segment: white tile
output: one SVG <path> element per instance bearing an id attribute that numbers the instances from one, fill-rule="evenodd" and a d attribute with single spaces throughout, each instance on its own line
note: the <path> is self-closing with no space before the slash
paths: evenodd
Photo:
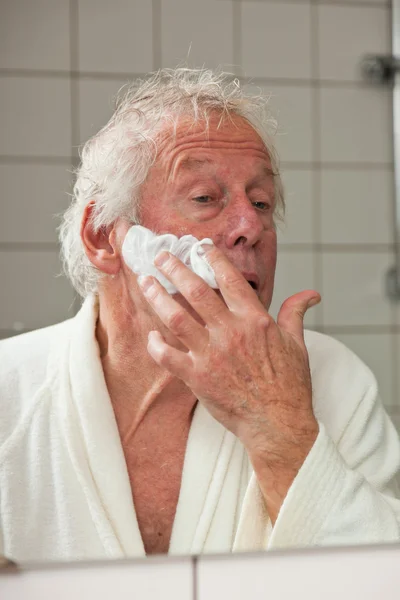
<path id="1" fill-rule="evenodd" d="M 320 4 L 347 4 L 351 5 L 353 4 L 358 5 L 356 4 L 364 5 L 368 4 L 375 5 L 390 5 L 392 0 L 318 0 Z"/>
<path id="2" fill-rule="evenodd" d="M 153 69 L 152 14 L 152 1 L 133 2 L 129 0 L 79 0 L 79 65 L 81 70 L 86 71 L 99 72 L 144 73 Z"/>
<path id="3" fill-rule="evenodd" d="M 70 81 L 44 78 L 25 78 L 3 77 L 0 81 L 0 154 L 6 155 L 61 156 L 70 156 L 71 152 Z"/>
<path id="4" fill-rule="evenodd" d="M 0 25 L 0 68 L 45 69 L 55 69 L 68 70 L 70 66 L 69 25 L 69 0 L 62 0 L 15 0 L 2 3 Z"/>
<path id="5" fill-rule="evenodd" d="M 80 143 L 87 141 L 90 137 L 96 133 L 107 123 L 115 108 L 116 95 L 122 86 L 127 83 L 127 80 L 103 80 L 83 79 L 78 82 L 79 88 L 79 115 Z"/>
<path id="6" fill-rule="evenodd" d="M 313 131 L 312 106 L 312 90 L 308 87 L 268 85 L 260 88 L 262 92 L 270 96 L 269 106 L 271 110 L 272 116 L 276 119 L 278 124 L 276 134 L 273 139 L 279 154 L 281 161 L 292 162 L 308 162 L 313 160 L 313 147 L 312 143 Z"/>
<path id="7" fill-rule="evenodd" d="M 321 242 L 326 243 L 344 243 L 348 244 L 357 243 L 385 244 L 391 242 L 393 238 L 393 173 L 388 170 L 379 171 L 370 169 L 353 171 L 337 170 L 322 170 L 321 175 Z"/>
<path id="8" fill-rule="evenodd" d="M 360 64 L 363 57 L 367 54 L 385 54 L 390 53 L 391 41 L 391 31 L 389 11 L 381 8 L 371 8 L 347 6 L 327 6 L 318 6 L 319 26 L 318 30 L 319 34 L 319 77 L 323 79 L 338 80 L 363 80 Z M 338 32 L 340 32 L 340 43 L 338 43 Z"/>
<path id="9" fill-rule="evenodd" d="M 314 215 L 313 214 L 313 172 L 310 170 L 295 170 L 283 170 L 282 175 L 284 190 L 286 208 L 285 221 L 283 225 L 278 224 L 278 238 L 280 244 L 297 243 L 305 243 L 309 244 L 314 241 L 313 228 Z"/>
<path id="10" fill-rule="evenodd" d="M 277 78 L 309 78 L 311 74 L 311 12 L 310 5 L 297 3 L 289 4 L 280 4 L 251 1 L 242 3 L 242 65 L 246 76 Z"/>
<path id="11" fill-rule="evenodd" d="M 194 600 L 193 587 L 193 563 L 190 557 L 174 558 L 149 557 L 143 560 L 94 560 L 84 565 L 79 563 L 53 564 L 48 569 L 43 567 L 23 569 L 16 576 L 12 574 L 2 577 L 1 589 L 3 598 L 14 600 L 29 597 L 29 600 L 43 600 L 47 598 L 57 598 L 57 600 L 69 600 L 73 598 L 77 600 L 108 600 L 115 597 L 119 600 Z"/>
<path id="12" fill-rule="evenodd" d="M 24 328 L 33 329 L 56 323 L 72 316 L 71 306 L 74 296 L 74 291 L 65 277 L 56 277 L 61 271 L 61 264 L 57 252 L 0 251 L 0 269 L 2 284 L 2 292 L 0 296 L 0 329 L 13 329 L 17 323 Z"/>
<path id="13" fill-rule="evenodd" d="M 387 544 L 379 547 L 366 546 L 359 552 L 353 548 L 341 548 L 325 550 L 316 547 L 289 552 L 276 551 L 268 552 L 237 553 L 230 556 L 212 557 L 200 556 L 198 563 L 198 600 L 256 600 L 268 598 L 275 600 L 291 600 L 295 598 L 311 600 L 335 600 L 341 597 L 348 599 L 376 600 L 381 598 L 387 600 L 398 600 L 400 581 L 400 572 L 395 566 L 400 556 L 399 544 Z M 337 533 L 336 543 L 340 544 L 340 539 L 344 539 L 344 534 Z M 299 492 L 299 504 L 303 498 L 302 492 Z M 314 497 L 313 502 L 317 503 L 319 499 Z M 299 541 L 298 546 L 307 545 Z"/>
<path id="14" fill-rule="evenodd" d="M 0 165 L 0 242 L 57 242 L 56 228 L 60 221 L 55 216 L 65 210 L 69 204 L 71 199 L 68 195 L 72 189 L 72 180 L 71 167 L 52 165 L 28 165 Z"/>
<path id="15" fill-rule="evenodd" d="M 225 0 L 201 0 L 161 0 L 161 23 L 162 67 L 175 67 L 179 64 L 186 63 L 190 66 L 195 67 L 205 66 L 211 68 L 221 66 L 229 71 L 233 71 L 233 33 L 232 2 Z"/>
<path id="16" fill-rule="evenodd" d="M 391 325 L 391 308 L 390 303 L 385 294 L 385 274 L 392 261 L 390 253 L 363 253 L 323 253 L 323 274 L 322 294 L 324 325 L 338 326 L 343 325 Z"/>
<path id="17" fill-rule="evenodd" d="M 362 359 L 373 372 L 377 380 L 381 398 L 385 406 L 390 406 L 396 404 L 395 396 L 392 341 L 392 334 L 346 334 L 345 333 L 332 335 L 337 339 L 343 343 Z"/>
<path id="18" fill-rule="evenodd" d="M 283 302 L 291 296 L 301 291 L 308 289 L 315 289 L 314 266 L 314 258 L 311 252 L 286 253 L 278 249 L 278 257 L 273 300 L 269 311 L 273 318 L 276 318 Z M 305 318 L 305 324 L 309 326 L 314 326 L 317 322 L 317 311 L 315 307 L 307 312 Z"/>
<path id="19" fill-rule="evenodd" d="M 392 150 L 391 146 L 392 130 L 391 103 L 391 92 L 380 87 L 345 89 L 321 88 L 321 160 L 329 162 L 388 163 L 392 162 Z"/>

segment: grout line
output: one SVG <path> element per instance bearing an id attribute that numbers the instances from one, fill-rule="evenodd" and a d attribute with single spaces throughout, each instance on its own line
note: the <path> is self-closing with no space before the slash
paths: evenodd
<path id="1" fill-rule="evenodd" d="M 391 163 L 387 163 L 343 162 L 325 162 L 311 161 L 307 162 L 297 161 L 280 161 L 282 171 L 286 170 L 316 170 L 320 169 L 331 170 L 358 171 L 366 170 L 389 171 L 393 171 L 394 165 Z M 79 161 L 78 155 L 64 156 L 49 156 L 43 155 L 39 156 L 29 155 L 0 155 L 0 164 L 24 164 L 47 165 L 55 164 L 58 165 L 77 165 Z"/>
<path id="2" fill-rule="evenodd" d="M 75 72 L 79 70 L 78 66 L 79 62 L 78 53 L 79 52 L 78 45 L 78 11 L 78 7 L 77 0 L 69 0 L 69 33 L 70 55 L 70 70 L 67 75 L 70 76 L 72 72 Z"/>
<path id="3" fill-rule="evenodd" d="M 400 332 L 400 325 L 392 326 L 394 325 L 378 325 L 365 324 L 361 325 L 327 325 L 317 326 L 312 329 L 330 335 L 348 334 L 367 335 L 385 335 L 389 334 L 392 335 Z"/>
<path id="4" fill-rule="evenodd" d="M 25 155 L 17 156 L 0 156 L 0 164 L 7 165 L 47 165 L 49 166 L 54 165 L 71 166 L 71 162 L 73 164 L 76 159 L 75 157 L 69 156 L 61 157 L 63 156 L 23 156 Z"/>
<path id="5" fill-rule="evenodd" d="M 310 7 L 310 16 L 311 22 L 310 26 L 311 36 L 311 42 L 310 46 L 311 56 L 310 55 L 311 72 L 312 76 L 311 79 L 315 84 L 318 89 L 320 84 L 319 61 L 319 52 L 320 48 L 319 39 L 319 23 L 318 4 L 318 0 L 311 0 Z"/>
<path id="6" fill-rule="evenodd" d="M 242 4 L 232 0 L 232 33 L 233 53 L 233 57 L 234 69 L 239 79 L 243 78 L 243 73 L 242 36 Z"/>
<path id="7" fill-rule="evenodd" d="M 59 244 L 56 242 L 0 242 L 0 253 L 3 252 L 59 252 Z"/>
<path id="8" fill-rule="evenodd" d="M 342 243 L 321 243 L 317 242 L 313 243 L 286 243 L 280 239 L 278 246 L 279 253 L 284 253 L 313 252 L 329 254 L 341 254 L 345 253 L 354 254 L 360 253 L 364 254 L 366 253 L 383 254 L 393 252 L 394 248 L 394 244 L 378 244 L 360 243 L 354 244 Z"/>
<path id="9" fill-rule="evenodd" d="M 79 156 L 79 147 L 81 143 L 80 116 L 80 93 L 79 78 L 71 75 L 79 72 L 79 6 L 78 4 L 79 0 L 70 0 L 70 46 L 71 72 L 70 76 L 71 96 L 71 154 L 74 158 L 72 162 L 76 169 L 80 161 Z M 70 308 L 74 316 L 80 308 L 76 294 L 75 293 Z M 61 272 L 65 275 L 64 267 Z M 57 246 L 59 254 L 61 248 Z"/>
<path id="10" fill-rule="evenodd" d="M 303 253 L 336 254 L 390 254 L 393 250 L 393 246 L 382 244 L 343 244 L 297 243 L 286 243 L 279 242 L 278 247 L 279 254 Z M 59 249 L 58 242 L 26 242 L 12 241 L 10 242 L 0 242 L 0 251 L 54 251 Z"/>
<path id="11" fill-rule="evenodd" d="M 45 78 L 66 79 L 70 79 L 72 73 L 71 69 L 61 70 L 39 69 L 13 68 L 0 68 L 0 76 L 5 78 L 9 77 L 34 78 Z M 70 48 L 70 55 L 71 53 L 71 46 Z"/>
<path id="12" fill-rule="evenodd" d="M 319 169 L 313 172 L 312 185 L 312 222 L 313 244 L 313 265 L 315 285 L 315 289 L 323 296 L 323 267 L 322 262 L 323 256 L 318 250 L 321 243 L 321 174 Z M 319 27 L 317 0 L 312 0 L 310 7 L 311 31 L 310 57 L 311 73 L 314 80 L 318 81 L 319 77 L 319 35 L 318 37 Z M 320 87 L 316 84 L 311 95 L 311 105 L 313 117 L 312 138 L 312 153 L 315 161 L 320 162 L 321 156 L 320 140 L 321 136 L 320 101 Z M 315 309 L 317 322 L 324 324 L 324 310 L 323 301 Z"/>
<path id="13" fill-rule="evenodd" d="M 265 3 L 269 3 L 290 4 L 296 4 L 294 5 L 303 4 L 309 4 L 311 0 L 258 0 L 247 0 L 248 1 L 253 1 L 257 2 L 257 1 Z M 233 0 L 234 2 L 241 3 L 241 2 L 246 3 L 246 0 L 238 0 Z"/>
<path id="14" fill-rule="evenodd" d="M 382 89 L 382 84 L 375 84 L 362 79 L 358 80 L 337 80 L 312 77 L 310 78 L 290 78 L 248 76 L 240 78 L 246 83 L 253 83 L 257 85 L 272 85 L 305 88 L 320 87 L 336 89 L 347 89 L 351 90 L 358 89 L 364 90 L 367 89 Z"/>
<path id="15" fill-rule="evenodd" d="M 79 84 L 78 79 L 70 78 L 71 94 L 71 103 L 70 107 L 71 115 L 71 155 L 74 156 L 80 144 L 79 106 Z M 78 0 L 70 0 L 70 49 L 71 71 L 73 72 L 79 70 L 79 23 Z"/>
<path id="16" fill-rule="evenodd" d="M 96 71 L 86 71 L 75 69 L 61 71 L 42 69 L 30 69 L 8 68 L 0 68 L 0 77 L 15 77 L 38 78 L 72 79 L 118 80 L 125 79 L 143 78 L 148 73 L 140 72 L 118 72 Z M 76 0 L 71 0 L 69 1 L 73 2 Z"/>
<path id="17" fill-rule="evenodd" d="M 71 115 L 71 156 L 73 157 L 72 164 L 76 168 L 79 162 L 79 157 L 75 155 L 75 151 L 79 148 L 81 131 L 80 133 L 80 88 L 78 78 L 71 75 L 79 71 L 79 11 L 78 0 L 70 0 L 70 49 L 71 71 L 70 75 L 71 97 L 71 103 L 70 107 Z M 75 294 L 71 306 L 73 316 L 78 312 Z M 63 268 L 61 272 L 65 275 Z M 57 250 L 60 252 L 59 245 Z"/>
<path id="18" fill-rule="evenodd" d="M 328 0 L 319 0 L 319 5 L 337 6 L 347 8 L 347 7 L 374 8 L 382 8 L 386 9 L 390 7 L 391 3 L 390 1 L 382 2 L 371 2 L 363 1 L 365 2 L 347 0 L 349 1 L 341 0 L 332 1 Z"/>
<path id="19" fill-rule="evenodd" d="M 162 9 L 161 0 L 152 0 L 152 38 L 153 60 L 153 69 L 156 71 L 161 68 L 162 64 L 162 29 L 161 25 L 162 21 Z M 130 79 L 132 76 L 130 73 Z"/>
<path id="20" fill-rule="evenodd" d="M 394 171 L 394 163 L 379 163 L 357 162 L 353 162 L 349 161 L 345 162 L 335 162 L 313 161 L 306 162 L 294 161 L 281 161 L 282 168 L 291 169 L 311 169 L 342 170 L 346 171 L 361 170 L 377 170 Z"/>
<path id="21" fill-rule="evenodd" d="M 197 555 L 192 557 L 193 575 L 192 580 L 193 584 L 193 588 L 192 589 L 193 593 L 192 596 L 192 600 L 198 600 L 199 595 L 198 594 L 198 559 Z"/>
<path id="22" fill-rule="evenodd" d="M 316 0 L 322 5 L 329 5 L 334 6 L 345 7 L 378 8 L 387 8 L 390 6 L 390 2 L 383 3 L 377 1 L 373 2 L 349 0 L 348 1 L 344 0 Z M 268 3 L 273 4 L 284 4 L 293 5 L 304 4 L 308 4 L 314 0 L 267 0 Z M 232 0 L 236 2 L 257 1 L 265 3 L 265 0 Z"/>
<path id="23" fill-rule="evenodd" d="M 74 158 L 72 162 L 75 169 L 80 161 L 76 155 L 81 142 L 80 119 L 80 93 L 79 78 L 71 76 L 79 71 L 79 11 L 78 0 L 70 0 L 70 35 L 71 57 L 71 72 L 70 76 L 71 96 L 71 154 Z M 76 296 L 74 295 L 71 308 L 74 315 L 78 312 L 79 307 L 76 301 Z M 63 268 L 62 272 L 65 274 Z"/>
<path id="24" fill-rule="evenodd" d="M 391 346 L 392 385 L 393 393 L 392 401 L 398 402 L 400 391 L 400 380 L 398 376 L 398 366 L 400 358 L 399 351 L 399 346 L 397 338 L 397 335 L 392 335 L 390 342 Z M 393 185 L 391 194 L 392 220 L 392 231 L 395 240 L 396 238 L 396 210 L 395 175 L 393 171 L 392 180 L 393 178 Z M 392 25 L 393 19 L 393 11 L 392 2 L 390 2 L 390 8 L 388 12 L 388 25 L 390 33 L 390 47 L 393 48 L 393 29 Z M 394 333 L 396 333 L 397 327 L 397 314 L 399 310 L 395 303 L 392 299 L 391 306 L 391 315 Z M 392 125 L 392 153 L 394 156 L 394 128 Z M 393 95 L 392 93 L 391 102 L 391 120 L 393 126 Z M 384 407 L 389 411 L 393 410 L 390 405 Z M 393 250 L 393 254 L 396 255 L 396 248 L 394 245 Z M 399 411 L 400 407 L 398 406 L 393 407 Z"/>
<path id="25" fill-rule="evenodd" d="M 76 68 L 69 70 L 61 71 L 51 70 L 7 68 L 0 68 L 0 77 L 31 78 L 47 78 L 75 80 L 89 79 L 96 80 L 132 80 L 145 77 L 148 74 L 141 72 L 123 72 L 81 71 Z M 338 80 L 307 78 L 264 77 L 237 75 L 231 74 L 238 77 L 241 82 L 246 84 L 287 86 L 303 88 L 319 86 L 328 88 L 349 89 L 377 89 L 378 85 L 362 80 Z M 233 16 L 237 11 L 235 0 L 231 0 L 234 2 L 233 11 Z M 160 54 L 158 59 L 161 64 L 161 48 L 156 52 Z M 378 89 L 382 89 L 381 84 Z M 76 0 L 70 0 L 72 3 Z"/>

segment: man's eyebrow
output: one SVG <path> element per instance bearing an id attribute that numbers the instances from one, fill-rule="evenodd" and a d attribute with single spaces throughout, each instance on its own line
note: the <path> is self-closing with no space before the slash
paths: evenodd
<path id="1" fill-rule="evenodd" d="M 180 162 L 178 166 L 179 169 L 190 170 L 197 170 L 201 169 L 204 165 L 210 164 L 214 164 L 212 160 L 208 158 L 204 158 L 200 159 L 199 158 L 187 157 Z"/>

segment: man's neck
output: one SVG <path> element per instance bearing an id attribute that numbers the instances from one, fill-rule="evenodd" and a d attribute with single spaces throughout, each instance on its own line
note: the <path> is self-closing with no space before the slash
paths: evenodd
<path id="1" fill-rule="evenodd" d="M 162 430 L 172 433 L 175 429 L 189 428 L 196 402 L 196 398 L 183 382 L 173 376 L 166 370 L 157 365 L 147 351 L 148 333 L 153 329 L 161 330 L 169 342 L 176 346 L 176 341 L 168 339 L 168 335 L 140 298 L 137 305 L 131 304 L 129 312 L 121 310 L 121 306 L 127 306 L 126 302 L 119 304 L 109 301 L 106 296 L 100 298 L 100 308 L 96 331 L 105 379 L 115 414 L 123 446 L 131 444 L 138 429 L 143 427 L 157 437 L 162 436 Z"/>

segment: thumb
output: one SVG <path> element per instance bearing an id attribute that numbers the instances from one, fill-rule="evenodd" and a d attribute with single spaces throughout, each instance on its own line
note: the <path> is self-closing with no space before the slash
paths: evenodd
<path id="1" fill-rule="evenodd" d="M 319 293 L 313 290 L 306 290 L 289 297 L 282 305 L 277 318 L 277 323 L 280 328 L 293 335 L 299 342 L 304 343 L 304 328 L 303 321 L 306 311 L 317 304 L 321 301 L 321 297 Z"/>

